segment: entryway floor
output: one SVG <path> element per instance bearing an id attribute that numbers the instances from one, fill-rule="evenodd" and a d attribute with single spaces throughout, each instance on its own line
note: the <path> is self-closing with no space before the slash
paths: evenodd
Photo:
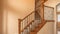
<path id="1" fill-rule="evenodd" d="M 60 34 L 60 31 L 58 31 L 58 34 Z"/>

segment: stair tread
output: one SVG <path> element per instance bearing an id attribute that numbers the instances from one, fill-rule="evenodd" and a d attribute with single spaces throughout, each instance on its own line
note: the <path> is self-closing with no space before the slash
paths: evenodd
<path id="1" fill-rule="evenodd" d="M 34 32 L 37 32 L 39 30 L 39 26 L 38 28 L 35 28 Z"/>
<path id="2" fill-rule="evenodd" d="M 35 28 L 32 32 L 35 32 L 39 30 L 39 27 Z"/>
<path id="3" fill-rule="evenodd" d="M 30 34 L 36 34 L 36 32 L 30 32 Z"/>
<path id="4" fill-rule="evenodd" d="M 33 32 L 38 32 L 39 30 L 42 26 L 40 23 L 34 30 Z M 44 23 L 43 22 L 43 24 L 44 24 Z"/>

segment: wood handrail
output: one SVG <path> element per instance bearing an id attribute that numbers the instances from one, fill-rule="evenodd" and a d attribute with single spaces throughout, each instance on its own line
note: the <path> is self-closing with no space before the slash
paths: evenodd
<path id="1" fill-rule="evenodd" d="M 44 2 L 48 1 L 49 0 L 44 0 Z"/>
<path id="2" fill-rule="evenodd" d="M 60 12 L 55 12 L 58 14 L 60 14 Z"/>
<path id="3" fill-rule="evenodd" d="M 56 22 L 53 20 L 46 20 L 46 22 Z"/>
<path id="4" fill-rule="evenodd" d="M 33 24 L 31 23 L 35 21 L 33 20 L 22 30 L 20 31 L 23 32 L 25 28 L 26 29 L 30 24 Z"/>
<path id="5" fill-rule="evenodd" d="M 46 1 L 44 0 L 37 0 L 34 2 L 39 3 L 37 2 L 41 1 L 41 3 L 44 3 Z"/>
<path id="6" fill-rule="evenodd" d="M 32 12 L 22 19 L 20 20 L 22 21 L 30 15 L 36 11 L 32 11 Z"/>

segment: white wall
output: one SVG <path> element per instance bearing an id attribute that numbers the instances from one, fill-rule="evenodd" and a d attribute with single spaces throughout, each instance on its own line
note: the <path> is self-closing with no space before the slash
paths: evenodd
<path id="1" fill-rule="evenodd" d="M 18 19 L 21 18 L 17 15 L 18 14 L 10 10 L 4 9 L 3 16 L 4 16 L 3 19 L 3 34 L 18 34 Z"/>
<path id="2" fill-rule="evenodd" d="M 55 22 L 47 22 L 43 27 L 37 34 L 54 34 L 54 25 L 53 27 L 54 23 Z"/>
<path id="3" fill-rule="evenodd" d="M 3 34 L 18 34 L 18 22 L 19 16 L 17 15 L 18 14 L 10 10 L 4 9 L 3 14 Z"/>
<path id="4" fill-rule="evenodd" d="M 7 34 L 7 10 L 5 8 L 3 11 L 3 34 Z"/>
<path id="5" fill-rule="evenodd" d="M 7 25 L 7 34 L 18 34 L 18 22 L 19 16 L 15 13 L 12 11 L 8 10 L 8 12 L 7 19 L 8 17 L 7 22 L 8 20 Z"/>

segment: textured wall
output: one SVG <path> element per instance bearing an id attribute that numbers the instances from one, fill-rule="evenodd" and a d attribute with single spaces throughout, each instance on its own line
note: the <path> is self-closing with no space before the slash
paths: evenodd
<path id="1" fill-rule="evenodd" d="M 44 16 L 45 20 L 54 20 L 54 9 L 53 8 L 45 7 L 44 8 Z"/>
<path id="2" fill-rule="evenodd" d="M 53 27 L 54 23 L 52 22 L 47 22 L 43 27 L 37 34 L 54 34 L 54 25 Z"/>

